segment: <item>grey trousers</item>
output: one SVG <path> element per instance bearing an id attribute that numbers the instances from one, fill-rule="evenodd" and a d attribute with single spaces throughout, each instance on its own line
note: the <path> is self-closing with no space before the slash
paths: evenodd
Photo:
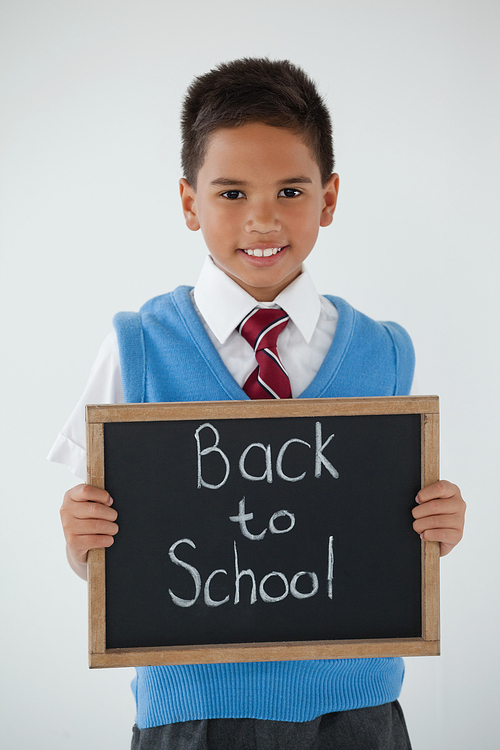
<path id="1" fill-rule="evenodd" d="M 402 710 L 397 701 L 380 706 L 357 709 L 326 714 L 311 721 L 299 723 L 248 719 L 216 719 L 184 722 L 140 730 L 134 725 L 131 750 L 412 750 Z"/>

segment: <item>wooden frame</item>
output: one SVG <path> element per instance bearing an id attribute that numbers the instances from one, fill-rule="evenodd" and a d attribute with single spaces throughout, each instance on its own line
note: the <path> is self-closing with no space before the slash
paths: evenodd
<path id="1" fill-rule="evenodd" d="M 440 654 L 439 615 L 439 543 L 421 542 L 422 583 L 422 632 L 419 638 L 232 644 L 225 645 L 171 646 L 155 648 L 106 649 L 105 572 L 105 549 L 96 549 L 89 551 L 88 578 L 89 604 L 89 667 L 113 667 L 230 662 L 431 655 Z M 97 487 L 105 488 L 104 465 L 104 424 L 110 422 L 135 422 L 185 420 L 236 419 L 267 417 L 302 417 L 411 414 L 421 414 L 421 486 L 425 486 L 439 479 L 439 402 L 436 396 L 413 397 L 306 399 L 275 401 L 245 401 L 103 405 L 90 405 L 86 407 L 87 431 L 87 482 Z"/>

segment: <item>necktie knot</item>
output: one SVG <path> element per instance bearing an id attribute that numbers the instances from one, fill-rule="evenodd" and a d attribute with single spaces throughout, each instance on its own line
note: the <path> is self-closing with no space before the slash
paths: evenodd
<path id="1" fill-rule="evenodd" d="M 239 332 L 256 352 L 268 348 L 276 348 L 278 336 L 286 326 L 289 320 L 289 316 L 280 308 L 273 309 L 259 308 L 255 308 L 241 323 L 238 328 Z"/>
<path id="2" fill-rule="evenodd" d="M 243 389 L 252 399 L 275 398 L 291 398 L 291 390 L 288 375 L 278 355 L 277 346 L 278 337 L 289 321 L 289 316 L 280 308 L 271 309 L 261 308 L 255 308 L 241 323 L 237 329 L 254 350 L 257 366 L 245 383 Z"/>

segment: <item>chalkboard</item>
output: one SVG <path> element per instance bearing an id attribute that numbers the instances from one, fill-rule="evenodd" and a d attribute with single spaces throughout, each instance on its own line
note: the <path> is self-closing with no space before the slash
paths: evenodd
<path id="1" fill-rule="evenodd" d="M 437 477 L 438 397 L 379 398 L 88 406 L 87 411 L 89 483 L 107 488 L 119 515 L 119 531 L 112 548 L 91 551 L 89 566 L 90 622 L 90 666 L 109 666 L 362 656 L 436 654 L 439 650 L 438 595 L 438 545 L 422 543 L 413 530 L 411 511 L 417 490 Z"/>

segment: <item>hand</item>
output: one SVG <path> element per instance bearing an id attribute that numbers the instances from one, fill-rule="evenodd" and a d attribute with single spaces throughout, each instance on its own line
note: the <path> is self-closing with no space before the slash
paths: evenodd
<path id="1" fill-rule="evenodd" d="M 85 484 L 80 484 L 65 493 L 60 513 L 64 533 L 67 544 L 68 559 L 71 566 L 82 578 L 86 578 L 86 562 L 89 549 L 110 547 L 113 543 L 113 536 L 119 531 L 116 523 L 117 513 L 111 506 L 113 501 L 108 492 Z"/>
<path id="2" fill-rule="evenodd" d="M 419 534 L 424 541 L 440 541 L 440 555 L 443 556 L 449 553 L 462 538 L 464 526 L 466 505 L 457 486 L 445 480 L 441 480 L 430 485 L 419 491 L 416 498 L 417 505 L 412 512 L 414 519 L 413 528 Z"/>

